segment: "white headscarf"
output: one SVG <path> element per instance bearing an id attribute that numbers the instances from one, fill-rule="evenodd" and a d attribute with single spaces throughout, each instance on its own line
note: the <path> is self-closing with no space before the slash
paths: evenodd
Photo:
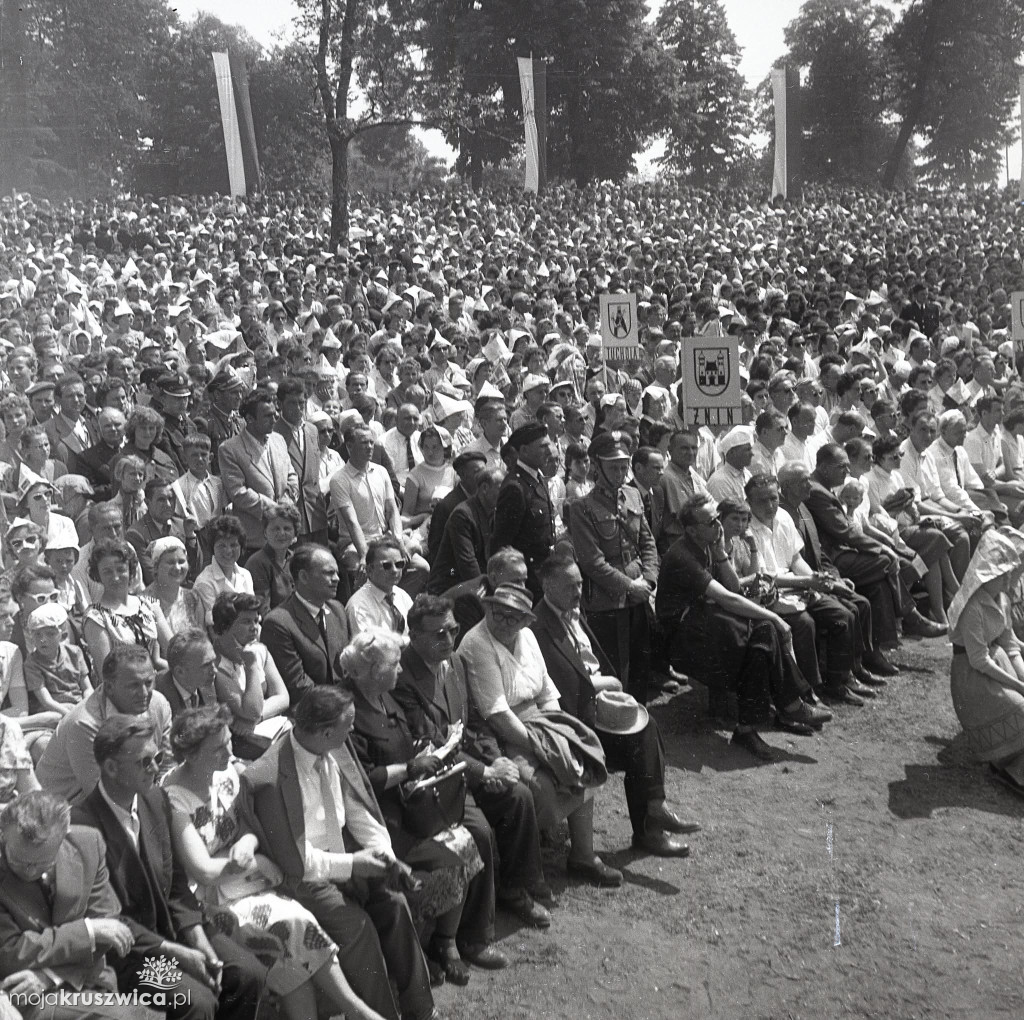
<path id="1" fill-rule="evenodd" d="M 990 529 L 984 533 L 970 562 L 959 591 L 952 601 L 947 614 L 950 626 L 954 628 L 968 602 L 985 583 L 1021 568 L 1021 560 L 1015 544 L 1008 535 L 1002 534 L 1000 530 Z"/>

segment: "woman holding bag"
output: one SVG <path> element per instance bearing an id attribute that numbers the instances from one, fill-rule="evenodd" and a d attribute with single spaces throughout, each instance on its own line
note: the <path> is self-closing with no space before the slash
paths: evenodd
<path id="1" fill-rule="evenodd" d="M 379 1014 L 360 1000 L 351 989 L 337 962 L 338 949 L 305 907 L 275 891 L 283 877 L 276 865 L 260 853 L 256 836 L 246 830 L 238 808 L 239 777 L 231 762 L 230 711 L 224 706 L 187 709 L 172 725 L 171 746 L 179 765 L 167 775 L 164 786 L 173 809 L 172 830 L 175 851 L 181 859 L 201 901 L 230 915 L 229 926 L 240 925 L 241 943 L 269 968 L 267 987 L 277 995 L 285 1020 L 311 1020 L 317 1016 L 317 991 L 329 1001 L 333 1011 L 366 1020 L 382 1020 Z"/>
<path id="2" fill-rule="evenodd" d="M 470 977 L 466 961 L 490 970 L 508 967 L 508 957 L 494 946 L 494 857 L 490 828 L 482 813 L 474 805 L 467 805 L 461 818 L 426 839 L 413 834 L 404 806 L 403 784 L 437 776 L 444 763 L 432 753 L 417 750 L 408 721 L 392 694 L 398 678 L 401 654 L 409 638 L 374 626 L 361 631 L 339 656 L 339 665 L 354 692 L 356 712 L 351 742 L 368 775 L 386 823 L 396 855 L 413 869 L 424 888 L 409 897 L 414 916 L 435 919 L 434 933 L 425 952 L 450 982 L 464 986 Z"/>

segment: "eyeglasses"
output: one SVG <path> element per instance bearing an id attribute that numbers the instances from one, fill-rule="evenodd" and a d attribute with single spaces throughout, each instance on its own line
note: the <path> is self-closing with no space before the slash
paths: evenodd
<path id="1" fill-rule="evenodd" d="M 24 598 L 37 606 L 41 606 L 48 603 L 57 603 L 60 597 L 59 593 L 55 591 L 48 594 L 38 593 L 33 594 L 25 593 Z"/>
<path id="2" fill-rule="evenodd" d="M 444 626 L 436 630 L 428 631 L 424 632 L 427 636 L 435 640 L 441 640 L 447 637 L 454 638 L 458 636 L 461 631 L 461 626 L 455 623 L 454 625 Z"/>
<path id="3" fill-rule="evenodd" d="M 403 560 L 398 561 L 387 561 L 379 562 L 375 565 L 382 569 L 400 572 L 404 570 L 406 566 L 406 562 Z"/>
<path id="4" fill-rule="evenodd" d="M 164 760 L 165 756 L 164 752 L 158 752 L 153 755 L 147 755 L 134 760 L 133 764 L 137 765 L 148 771 L 161 766 Z"/>
<path id="5" fill-rule="evenodd" d="M 522 622 L 525 618 L 525 614 L 512 610 L 506 610 L 493 607 L 492 612 L 495 618 L 509 625 Z"/>

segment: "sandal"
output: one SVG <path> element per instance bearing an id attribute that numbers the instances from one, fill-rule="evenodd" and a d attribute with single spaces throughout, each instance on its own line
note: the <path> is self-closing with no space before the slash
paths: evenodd
<path id="1" fill-rule="evenodd" d="M 470 979 L 470 970 L 461 957 L 455 944 L 446 940 L 431 939 L 426 956 L 438 966 L 443 974 L 446 981 L 455 985 L 464 986 L 468 984 Z"/>

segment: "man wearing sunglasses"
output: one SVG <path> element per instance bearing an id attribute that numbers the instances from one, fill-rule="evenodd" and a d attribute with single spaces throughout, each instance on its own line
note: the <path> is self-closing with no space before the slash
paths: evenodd
<path id="1" fill-rule="evenodd" d="M 369 541 L 366 554 L 367 581 L 351 596 L 345 608 L 351 634 L 369 627 L 381 627 L 401 634 L 407 631 L 406 617 L 413 604 L 410 595 L 398 586 L 406 566 L 405 554 L 400 543 L 393 536 L 388 535 Z"/>

